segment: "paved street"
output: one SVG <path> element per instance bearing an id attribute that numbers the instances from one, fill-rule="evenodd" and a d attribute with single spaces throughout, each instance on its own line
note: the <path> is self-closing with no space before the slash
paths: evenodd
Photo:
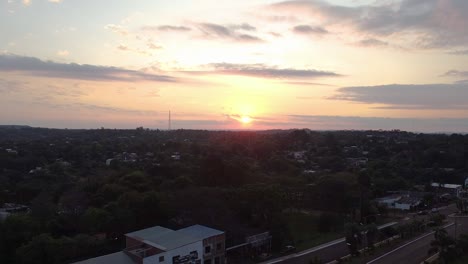
<path id="1" fill-rule="evenodd" d="M 405 264 L 420 263 L 429 257 L 428 256 L 427 253 L 430 247 L 430 243 L 434 238 L 433 231 L 431 233 L 421 236 L 411 241 L 406 243 L 398 248 L 387 253 L 373 260 L 368 262 L 368 264 L 382 264 L 401 263 Z M 468 218 L 451 218 L 447 219 L 452 223 L 445 228 L 450 236 L 455 236 L 455 231 L 458 237 L 461 234 L 468 234 Z"/>
<path id="2" fill-rule="evenodd" d="M 320 259 L 325 263 L 339 258 L 348 254 L 349 254 L 349 250 L 345 242 L 345 238 L 341 238 L 319 246 L 303 251 L 296 253 L 265 262 L 263 264 L 285 263 L 290 264 L 306 263 L 310 260 L 316 257 Z M 396 222 L 392 222 L 378 227 L 382 229 L 386 227 L 396 225 Z"/>
<path id="3" fill-rule="evenodd" d="M 272 264 L 276 263 L 293 264 L 306 263 L 316 257 L 326 263 L 340 258 L 349 254 L 349 251 L 343 238 L 303 251 L 265 262 L 262 264 Z M 426 258 L 430 243 L 433 239 L 433 235 L 429 235 L 393 253 L 371 263 L 419 263 Z M 468 218 L 464 218 L 465 220 L 458 220 L 457 233 L 468 233 Z M 428 219 L 429 215 L 418 215 L 413 213 L 404 218 L 399 224 L 414 220 Z M 451 205 L 439 208 L 439 212 L 442 214 L 448 215 L 457 211 L 455 204 L 451 204 Z M 455 232 L 455 225 L 446 228 L 451 235 Z"/>

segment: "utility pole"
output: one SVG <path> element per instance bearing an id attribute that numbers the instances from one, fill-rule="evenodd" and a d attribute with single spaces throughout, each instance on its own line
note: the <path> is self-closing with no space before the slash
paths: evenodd
<path id="1" fill-rule="evenodd" d="M 168 122 L 168 129 L 170 132 L 171 128 L 171 112 L 169 109 Z"/>

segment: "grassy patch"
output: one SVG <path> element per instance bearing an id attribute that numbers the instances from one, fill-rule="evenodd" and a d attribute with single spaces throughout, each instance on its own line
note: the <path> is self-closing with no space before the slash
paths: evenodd
<path id="1" fill-rule="evenodd" d="M 329 241 L 343 237 L 343 226 L 338 226 L 330 232 L 322 233 L 317 230 L 318 223 L 320 212 L 293 212 L 286 215 L 288 227 L 296 248 L 299 251 L 307 249 Z"/>
<path id="2" fill-rule="evenodd" d="M 468 256 L 464 256 L 462 257 L 461 257 L 455 261 L 453 262 L 450 263 L 452 264 L 464 264 L 468 263 Z M 435 262 L 438 263 L 440 262 Z"/>

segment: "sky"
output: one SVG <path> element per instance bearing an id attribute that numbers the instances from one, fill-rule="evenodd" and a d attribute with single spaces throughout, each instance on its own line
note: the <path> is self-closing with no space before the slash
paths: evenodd
<path id="1" fill-rule="evenodd" d="M 468 132 L 468 0 L 309 0 L 277 1 L 267 0 L 199 0 L 195 1 L 183 0 L 160 1 L 156 0 L 0 0 L 0 124 L 12 124 L 59 128 L 135 128 L 168 129 L 168 112 L 171 111 L 172 129 L 274 129 L 307 128 L 315 130 L 330 130 L 397 129 L 422 132 Z"/>

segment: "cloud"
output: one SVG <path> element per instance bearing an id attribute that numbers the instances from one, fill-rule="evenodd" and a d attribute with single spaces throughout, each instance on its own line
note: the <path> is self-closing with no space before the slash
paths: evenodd
<path id="1" fill-rule="evenodd" d="M 147 47 L 152 50 L 158 50 L 164 48 L 161 46 L 157 45 L 150 40 L 148 40 L 146 44 Z"/>
<path id="2" fill-rule="evenodd" d="M 369 39 L 364 39 L 360 41 L 357 43 L 356 44 L 360 46 L 367 47 L 378 47 L 387 46 L 390 44 L 387 42 L 383 41 L 373 38 L 367 38 Z"/>
<path id="3" fill-rule="evenodd" d="M 191 31 L 192 29 L 188 27 L 184 26 L 163 25 L 159 26 L 145 26 L 141 28 L 142 30 L 147 31 L 157 31 L 155 30 L 162 31 L 175 31 L 184 32 Z"/>
<path id="4" fill-rule="evenodd" d="M 468 20 L 465 16 L 468 12 L 468 1 L 464 0 L 412 0 L 390 1 L 376 1 L 376 4 L 353 6 L 344 6 L 332 4 L 318 0 L 295 0 L 272 4 L 272 8 L 284 13 L 304 14 L 310 20 L 314 20 L 326 25 L 337 25 L 346 26 L 350 25 L 359 32 L 376 36 L 403 39 L 415 46 L 422 48 L 430 48 L 453 47 L 468 45 Z"/>
<path id="5" fill-rule="evenodd" d="M 453 84 L 436 84 L 418 85 L 398 84 L 375 86 L 365 86 L 349 87 L 339 88 L 337 95 L 327 98 L 333 100 L 342 100 L 368 104 L 377 104 L 384 105 L 375 107 L 381 109 L 468 109 L 468 84 L 459 83 Z"/>
<path id="6" fill-rule="evenodd" d="M 238 30 L 252 31 L 256 31 L 257 30 L 256 27 L 253 26 L 247 23 L 242 23 L 244 24 L 240 24 L 236 25 L 236 24 L 230 26 L 231 29 Z"/>
<path id="7" fill-rule="evenodd" d="M 33 75 L 41 77 L 58 78 L 82 80 L 105 81 L 123 81 L 128 82 L 143 81 L 166 82 L 174 82 L 178 80 L 170 76 L 150 74 L 138 71 L 125 69 L 116 67 L 101 66 L 82 64 L 71 63 L 69 64 L 53 62 L 54 61 L 43 61 L 37 58 L 20 56 L 8 54 L 6 55 L 0 55 L 0 72 L 17 72 L 22 74 Z"/>
<path id="8" fill-rule="evenodd" d="M 57 53 L 58 56 L 66 57 L 67 56 L 70 54 L 68 50 L 59 50 Z"/>
<path id="9" fill-rule="evenodd" d="M 124 27 L 120 25 L 112 24 L 107 24 L 104 28 L 113 32 L 119 34 L 123 36 L 127 36 L 129 34 L 128 30 Z"/>
<path id="10" fill-rule="evenodd" d="M 453 51 L 447 53 L 449 54 L 454 55 L 468 55 L 468 50 L 457 50 Z"/>
<path id="11" fill-rule="evenodd" d="M 441 76 L 451 77 L 455 77 L 468 78 L 468 71 L 451 70 L 449 71 L 448 71 Z"/>
<path id="12" fill-rule="evenodd" d="M 31 5 L 32 1 L 30 0 L 22 0 L 23 5 L 27 6 Z"/>
<path id="13" fill-rule="evenodd" d="M 244 24 L 225 26 L 217 24 L 209 23 L 198 23 L 198 29 L 203 33 L 206 38 L 218 38 L 225 39 L 242 42 L 263 42 L 263 40 L 256 36 L 249 34 L 244 33 L 240 33 L 239 30 L 248 31 L 256 31 L 255 27 L 248 24 Z"/>
<path id="14" fill-rule="evenodd" d="M 294 32 L 300 34 L 312 34 L 321 35 L 329 33 L 325 28 L 317 26 L 313 27 L 308 25 L 298 25 L 293 28 L 293 30 Z"/>
<path id="15" fill-rule="evenodd" d="M 117 47 L 118 50 L 124 51 L 128 51 L 130 50 L 128 46 L 124 44 L 119 44 Z"/>
<path id="16" fill-rule="evenodd" d="M 278 68 L 278 67 L 261 64 L 241 64 L 219 63 L 216 63 L 207 65 L 209 67 L 213 70 L 202 72 L 196 71 L 192 73 L 216 74 L 239 75 L 254 77 L 265 78 L 281 78 L 285 79 L 304 78 L 302 79 L 325 77 L 338 77 L 342 75 L 333 72 L 327 71 L 322 71 L 311 69 Z"/>
<path id="17" fill-rule="evenodd" d="M 294 81 L 290 81 L 288 82 L 284 82 L 291 85 L 311 86 L 335 86 L 335 85 L 320 83 L 308 82 Z"/>
<path id="18" fill-rule="evenodd" d="M 27 82 L 21 81 L 15 81 L 3 79 L 0 79 L 0 94 L 8 94 L 17 92 L 22 91 L 24 86 L 27 85 Z"/>
<path id="19" fill-rule="evenodd" d="M 60 3 L 64 0 L 48 0 L 49 2 L 54 3 Z"/>

